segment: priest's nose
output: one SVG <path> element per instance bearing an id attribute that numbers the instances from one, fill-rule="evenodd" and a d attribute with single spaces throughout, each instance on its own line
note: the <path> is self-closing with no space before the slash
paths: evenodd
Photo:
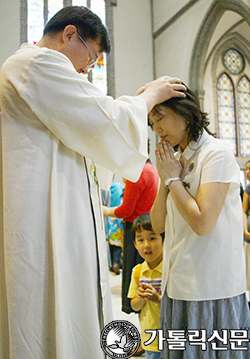
<path id="1" fill-rule="evenodd" d="M 88 66 L 83 66 L 85 67 L 81 67 L 83 68 L 81 69 L 83 74 L 87 74 L 89 69 Z"/>

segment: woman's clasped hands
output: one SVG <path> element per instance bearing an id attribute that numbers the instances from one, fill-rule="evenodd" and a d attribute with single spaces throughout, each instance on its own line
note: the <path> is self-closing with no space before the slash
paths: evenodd
<path id="1" fill-rule="evenodd" d="M 177 159 L 175 155 L 172 147 L 169 143 L 169 142 L 164 139 L 159 142 L 158 147 L 156 151 L 156 156 L 157 166 L 160 177 L 163 182 L 169 178 L 180 177 L 183 169 L 181 162 Z"/>

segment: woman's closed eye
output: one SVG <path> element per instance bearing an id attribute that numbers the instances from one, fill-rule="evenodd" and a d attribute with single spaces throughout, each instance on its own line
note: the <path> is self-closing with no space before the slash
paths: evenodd
<path id="1" fill-rule="evenodd" d="M 153 127 L 156 121 L 157 122 L 158 122 L 162 120 L 163 119 L 163 115 L 162 117 L 160 117 L 154 120 L 154 122 L 150 121 L 148 122 L 150 127 Z"/>

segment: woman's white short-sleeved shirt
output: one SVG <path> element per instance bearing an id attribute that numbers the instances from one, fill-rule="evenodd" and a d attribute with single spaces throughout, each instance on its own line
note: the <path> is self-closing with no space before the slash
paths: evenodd
<path id="1" fill-rule="evenodd" d="M 204 183 L 215 182 L 231 183 L 223 208 L 215 225 L 209 233 L 203 236 L 198 236 L 191 228 L 179 213 L 175 205 L 170 192 L 167 198 L 167 210 L 165 234 L 162 288 L 162 293 L 167 287 L 167 293 L 170 298 L 182 300 L 207 300 L 233 297 L 246 291 L 245 264 L 243 245 L 243 230 L 241 201 L 239 193 L 240 179 L 240 169 L 229 147 L 220 140 L 209 135 L 204 131 L 198 142 L 191 142 L 182 154 L 185 164 L 182 175 L 187 191 L 195 198 L 199 187 Z"/>

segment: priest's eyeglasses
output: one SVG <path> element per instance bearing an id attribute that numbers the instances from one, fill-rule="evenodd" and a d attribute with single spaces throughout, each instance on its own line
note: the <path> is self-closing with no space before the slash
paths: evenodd
<path id="1" fill-rule="evenodd" d="M 79 34 L 77 31 L 77 34 L 82 43 L 85 45 L 94 58 L 93 60 L 89 61 L 89 63 L 87 65 L 89 69 L 92 68 L 92 67 L 95 63 L 97 60 L 97 56 L 95 54 L 90 48 L 87 44 Z"/>

